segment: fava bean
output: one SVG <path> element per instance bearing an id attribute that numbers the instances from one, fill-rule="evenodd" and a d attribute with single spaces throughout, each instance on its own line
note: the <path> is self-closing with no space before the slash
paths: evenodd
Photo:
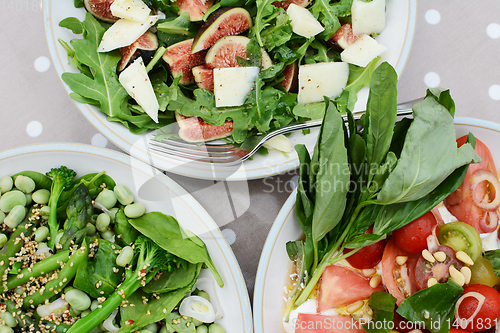
<path id="1" fill-rule="evenodd" d="M 199 290 L 196 295 L 204 298 L 208 301 L 210 301 L 210 297 L 208 293 L 207 292 L 203 290 Z"/>
<path id="2" fill-rule="evenodd" d="M 34 181 L 29 177 L 21 175 L 20 175 L 18 176 L 17 176 L 14 182 L 15 187 L 26 194 L 31 193 L 35 190 L 36 185 Z"/>
<path id="3" fill-rule="evenodd" d="M 23 205 L 18 205 L 14 207 L 13 207 L 9 213 L 5 218 L 3 222 L 7 226 L 12 229 L 16 228 L 24 219 L 26 216 L 27 210 L 25 206 Z"/>
<path id="4" fill-rule="evenodd" d="M 0 325 L 0 333 L 14 333 L 14 331 L 11 327 L 3 325 Z"/>
<path id="5" fill-rule="evenodd" d="M 71 307 L 80 312 L 86 310 L 90 307 L 91 303 L 91 300 L 89 296 L 84 292 L 80 290 L 75 288 L 76 289 L 69 290 L 65 295 L 65 299 L 71 306 Z"/>
<path id="6" fill-rule="evenodd" d="M 45 189 L 40 189 L 34 192 L 33 191 L 32 197 L 33 201 L 37 203 L 38 204 L 47 204 L 49 200 L 50 196 L 50 191 Z"/>
<path id="7" fill-rule="evenodd" d="M 7 176 L 0 178 L 0 191 L 2 194 L 12 190 L 14 183 L 12 177 L 8 176 Z"/>
<path id="8" fill-rule="evenodd" d="M 114 232 L 108 229 L 103 232 L 100 232 L 101 237 L 104 239 L 109 241 L 110 240 L 114 237 Z"/>
<path id="9" fill-rule="evenodd" d="M 43 218 L 41 219 L 47 220 L 49 216 L 50 212 L 50 207 L 48 206 L 42 206 L 44 207 L 40 208 L 40 216 Z"/>
<path id="10" fill-rule="evenodd" d="M 203 322 L 198 320 L 194 318 L 192 318 L 193 322 L 193 323 L 195 326 L 196 327 L 197 327 L 203 324 Z"/>
<path id="11" fill-rule="evenodd" d="M 147 330 L 153 333 L 157 333 L 158 329 L 157 325 L 156 323 L 152 323 L 150 324 L 149 324 L 142 328 L 141 331 L 143 330 Z"/>
<path id="12" fill-rule="evenodd" d="M 108 210 L 114 207 L 117 202 L 117 200 L 116 196 L 112 190 L 105 189 L 100 193 L 99 193 L 95 200 L 97 202 L 103 206 Z"/>
<path id="13" fill-rule="evenodd" d="M 72 307 L 70 307 L 69 310 L 69 315 L 72 317 L 76 317 L 80 315 L 81 311 L 79 311 L 75 309 Z"/>
<path id="14" fill-rule="evenodd" d="M 121 267 L 125 267 L 126 265 L 130 263 L 133 257 L 134 253 L 133 249 L 129 246 L 126 246 L 122 248 L 119 254 L 116 259 L 116 264 Z"/>
<path id="15" fill-rule="evenodd" d="M 26 205 L 30 205 L 32 202 L 32 195 L 30 192 L 29 194 L 25 194 L 26 198 Z"/>
<path id="16" fill-rule="evenodd" d="M 97 231 L 95 226 L 92 223 L 88 222 L 86 226 L 87 227 L 89 228 L 87 234 L 87 235 L 93 237 L 91 236 L 95 236 Z"/>
<path id="17" fill-rule="evenodd" d="M 138 332 L 143 333 L 154 333 L 149 330 L 145 329 L 142 329 Z"/>
<path id="18" fill-rule="evenodd" d="M 208 333 L 208 329 L 207 326 L 203 325 L 199 325 L 201 326 L 197 326 L 196 331 L 196 333 Z"/>
<path id="19" fill-rule="evenodd" d="M 219 324 L 213 323 L 209 325 L 208 332 L 211 333 L 225 333 L 225 331 Z"/>
<path id="20" fill-rule="evenodd" d="M 146 207 L 141 203 L 135 203 L 127 205 L 124 209 L 124 214 L 129 218 L 137 218 L 145 214 L 146 210 Z"/>
<path id="21" fill-rule="evenodd" d="M 26 206 L 26 197 L 24 193 L 15 189 L 4 194 L 0 197 L 0 208 L 4 213 L 8 213 L 14 207 L 19 205 Z"/>
<path id="22" fill-rule="evenodd" d="M 0 224 L 3 223 L 4 220 L 6 216 L 4 212 L 2 211 L 0 211 Z"/>
<path id="23" fill-rule="evenodd" d="M 95 300 L 94 299 L 91 303 L 90 310 L 93 311 L 98 308 L 99 304 L 100 305 L 99 301 Z"/>
<path id="24" fill-rule="evenodd" d="M 49 228 L 45 226 L 40 226 L 42 227 L 37 228 L 34 233 L 35 237 L 35 241 L 38 243 L 42 242 L 46 240 L 49 234 Z"/>
<path id="25" fill-rule="evenodd" d="M 0 248 L 1 248 L 7 243 L 8 239 L 8 238 L 5 234 L 1 233 L 0 234 Z"/>
<path id="26" fill-rule="evenodd" d="M 13 327 L 17 326 L 17 322 L 10 312 L 6 311 L 7 312 L 1 312 L 0 315 L 0 320 L 2 320 L 4 322 L 5 326 L 12 327 Z"/>
<path id="27" fill-rule="evenodd" d="M 132 192 L 126 186 L 122 185 L 116 185 L 113 190 L 116 196 L 118 201 L 123 205 L 127 205 L 133 203 L 134 201 L 134 196 Z"/>
<path id="28" fill-rule="evenodd" d="M 107 213 L 102 213 L 97 216 L 95 226 L 98 231 L 103 232 L 107 230 L 110 224 L 111 219 Z"/>

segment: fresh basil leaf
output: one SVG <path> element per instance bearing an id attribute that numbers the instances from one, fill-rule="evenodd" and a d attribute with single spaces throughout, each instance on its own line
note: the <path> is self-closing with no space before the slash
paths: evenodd
<path id="1" fill-rule="evenodd" d="M 500 250 L 496 249 L 498 250 L 494 250 L 486 251 L 483 256 L 491 262 L 494 270 L 495 275 L 500 277 Z"/>
<path id="2" fill-rule="evenodd" d="M 435 284 L 434 286 L 419 291 L 403 301 L 398 307 L 397 312 L 406 319 L 415 322 L 424 322 L 427 329 L 432 333 L 447 333 L 450 329 L 450 324 L 453 319 L 456 301 L 463 295 L 463 288 L 452 282 Z"/>
<path id="3" fill-rule="evenodd" d="M 352 240 L 343 246 L 346 248 L 351 249 L 355 249 L 360 248 L 374 244 L 381 240 L 386 238 L 386 235 L 368 234 L 363 234 L 356 237 Z"/>
<path id="4" fill-rule="evenodd" d="M 80 20 L 74 17 L 70 17 L 63 19 L 59 24 L 60 27 L 66 28 L 70 30 L 75 34 L 82 34 L 84 30 L 82 23 Z"/>
<path id="5" fill-rule="evenodd" d="M 383 164 L 375 168 L 370 171 L 374 176 L 370 184 L 370 192 L 374 193 L 381 189 L 382 185 L 389 176 L 397 164 L 398 159 L 395 154 L 391 151 L 389 151 L 386 156 L 386 158 Z"/>
<path id="6" fill-rule="evenodd" d="M 369 322 L 362 327 L 369 333 L 387 333 L 391 331 L 390 324 L 394 318 L 394 311 L 397 299 L 389 293 L 385 292 L 375 292 L 370 296 L 369 301 L 369 305 L 373 312 L 373 320 Z"/>
<path id="7" fill-rule="evenodd" d="M 426 96 L 429 96 L 434 98 L 441 104 L 446 108 L 447 108 L 452 116 L 456 115 L 455 114 L 455 104 L 453 99 L 452 98 L 449 90 L 442 90 L 438 88 L 430 88 L 432 89 L 428 89 Z"/>
<path id="8" fill-rule="evenodd" d="M 143 291 L 150 294 L 153 293 L 164 293 L 189 286 L 192 286 L 196 281 L 200 272 L 202 264 L 192 264 L 188 263 L 186 268 L 181 267 L 176 269 L 171 272 L 164 272 L 157 278 L 152 279 L 146 286 L 142 288 Z"/>
<path id="9" fill-rule="evenodd" d="M 397 122 L 394 128 L 394 132 L 393 137 L 390 148 L 390 151 L 394 153 L 397 158 L 399 159 L 405 140 L 406 135 L 410 126 L 412 122 L 412 119 L 408 118 L 403 118 L 401 121 Z"/>

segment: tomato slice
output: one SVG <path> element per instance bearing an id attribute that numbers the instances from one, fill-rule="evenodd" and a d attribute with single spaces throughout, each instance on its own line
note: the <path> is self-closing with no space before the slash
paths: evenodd
<path id="1" fill-rule="evenodd" d="M 349 264 L 355 268 L 360 269 L 365 269 L 372 268 L 378 264 L 381 260 L 385 246 L 387 240 L 383 239 L 376 243 L 362 248 L 352 255 L 346 258 Z M 364 234 L 373 234 L 373 226 L 369 226 L 371 227 Z M 342 252 L 345 254 L 352 250 L 346 249 Z"/>
<path id="2" fill-rule="evenodd" d="M 335 308 L 352 303 L 359 300 L 367 299 L 374 292 L 385 290 L 382 284 L 373 289 L 370 285 L 370 279 L 360 275 L 352 270 L 338 265 L 331 265 L 326 268 L 321 277 L 318 299 L 318 312 L 322 312 L 328 309 Z"/>
<path id="3" fill-rule="evenodd" d="M 475 228 L 463 222 L 450 222 L 439 227 L 439 234 L 438 239 L 441 244 L 449 246 L 457 252 L 462 251 L 466 252 L 474 262 L 482 256 L 482 242 L 479 234 Z"/>
<path id="4" fill-rule="evenodd" d="M 420 217 L 399 229 L 398 229 L 393 232 L 393 238 L 400 249 L 410 253 L 419 253 L 427 248 L 427 237 L 430 236 L 437 225 L 437 221 L 433 213 L 430 211 Z"/>
<path id="5" fill-rule="evenodd" d="M 475 332 L 489 329 L 495 326 L 500 317 L 500 293 L 491 287 L 479 284 L 475 284 L 464 288 L 464 294 L 465 297 L 459 305 L 458 310 L 458 314 L 461 320 L 464 319 L 469 319 L 475 312 L 479 303 L 477 299 L 473 297 L 467 297 L 467 294 L 473 292 L 483 295 L 485 298 L 484 302 L 480 308 L 474 319 L 469 322 L 465 328 L 468 331 Z M 460 320 L 457 321 L 460 325 Z"/>
<path id="6" fill-rule="evenodd" d="M 450 278 L 449 271 L 449 267 L 453 265 L 459 271 L 464 265 L 457 259 L 455 255 L 455 251 L 451 248 L 444 245 L 440 245 L 437 251 L 443 251 L 446 255 L 446 259 L 442 262 L 436 261 L 432 263 L 420 256 L 416 264 L 415 271 L 415 281 L 418 288 L 421 289 L 427 288 L 429 279 L 434 278 L 440 283 L 446 282 Z"/>
<path id="7" fill-rule="evenodd" d="M 382 271 L 384 283 L 386 288 L 397 300 L 398 305 L 406 298 L 413 294 L 418 290 L 414 280 L 414 275 L 415 265 L 420 255 L 406 252 L 397 247 L 397 246 L 393 237 L 385 247 L 382 259 Z M 409 257 L 403 267 L 397 264 L 396 259 L 399 256 L 404 256 Z"/>
<path id="8" fill-rule="evenodd" d="M 476 170 L 486 170 L 490 172 L 494 175 L 497 175 L 497 173 L 492 155 L 486 145 L 478 139 L 476 137 L 476 144 L 475 151 L 482 159 L 482 163 L 470 164 L 467 173 L 461 186 L 453 193 L 448 196 L 444 201 L 444 203 L 449 212 L 455 216 L 458 221 L 464 222 L 472 226 L 480 233 L 491 232 L 490 230 L 485 229 L 484 223 L 480 223 L 487 218 L 486 212 L 474 204 L 472 199 L 470 186 L 471 176 Z M 489 190 L 485 182 L 477 185 L 476 193 L 480 192 L 485 195 Z M 460 146 L 466 143 L 467 135 L 457 139 L 457 145 Z"/>
<path id="9" fill-rule="evenodd" d="M 341 333 L 366 333 L 361 324 L 349 316 L 330 316 L 318 314 L 307 314 L 299 313 L 297 320 L 294 324 L 295 333 L 330 333 L 334 332 Z"/>

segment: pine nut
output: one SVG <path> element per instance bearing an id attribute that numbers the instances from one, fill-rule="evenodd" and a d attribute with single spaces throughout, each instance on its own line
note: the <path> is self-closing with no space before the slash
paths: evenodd
<path id="1" fill-rule="evenodd" d="M 438 284 L 438 280 L 435 278 L 430 278 L 427 282 L 427 287 L 431 287 L 436 284 Z"/>
<path id="2" fill-rule="evenodd" d="M 405 264 L 407 262 L 408 258 L 407 256 L 397 256 L 396 259 L 396 263 L 401 266 Z"/>
<path id="3" fill-rule="evenodd" d="M 449 269 L 450 276 L 454 282 L 458 284 L 459 286 L 463 286 L 465 283 L 465 276 L 453 266 L 450 266 Z"/>
<path id="4" fill-rule="evenodd" d="M 432 263 L 434 263 L 436 260 L 432 254 L 426 249 L 425 248 L 422 252 L 422 255 L 424 259 Z"/>
<path id="5" fill-rule="evenodd" d="M 379 275 L 377 275 L 371 278 L 369 283 L 371 288 L 377 288 L 380 284 L 382 281 L 382 277 Z"/>
<path id="6" fill-rule="evenodd" d="M 441 251 L 439 251 L 433 254 L 435 258 L 438 262 L 443 262 L 445 261 L 447 256 L 445 252 Z"/>
<path id="7" fill-rule="evenodd" d="M 409 333 L 424 333 L 419 329 L 415 329 L 408 332 Z"/>
<path id="8" fill-rule="evenodd" d="M 458 251 L 456 254 L 457 259 L 468 265 L 474 265 L 474 263 L 473 261 L 468 254 L 463 251 Z"/>
<path id="9" fill-rule="evenodd" d="M 376 270 L 374 269 L 363 269 L 362 272 L 363 276 L 368 277 L 369 277 L 375 274 L 376 272 Z"/>
<path id="10" fill-rule="evenodd" d="M 462 267 L 460 270 L 460 272 L 464 275 L 465 279 L 465 284 L 469 284 L 471 279 L 471 269 L 468 267 Z"/>
<path id="11" fill-rule="evenodd" d="M 361 309 L 364 304 L 364 302 L 360 300 L 346 306 L 346 311 L 351 314 Z"/>

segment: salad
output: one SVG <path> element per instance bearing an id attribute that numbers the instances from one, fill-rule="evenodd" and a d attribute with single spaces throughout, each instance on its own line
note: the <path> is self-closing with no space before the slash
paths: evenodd
<path id="1" fill-rule="evenodd" d="M 425 99 L 413 108 L 413 118 L 396 122 L 396 75 L 391 67 L 384 63 L 377 68 L 372 77 L 366 117 L 355 123 L 353 119 L 345 126 L 335 102 L 329 103 L 312 159 L 302 146 L 297 147 L 302 162 L 296 200 L 295 212 L 305 239 L 287 242 L 286 250 L 293 264 L 292 281 L 285 287 L 287 302 L 282 322 L 287 332 L 333 332 L 345 330 L 374 333 L 395 331 L 406 332 L 416 329 L 439 333 L 477 332 L 495 328 L 500 316 L 500 294 L 495 288 L 500 284 L 498 226 L 498 210 L 500 206 L 498 175 L 489 148 L 471 134 L 456 139 L 453 118 L 455 107 L 448 90 L 430 89 Z"/>
<path id="2" fill-rule="evenodd" d="M 375 0 L 369 3 L 358 0 L 300 2 L 290 5 L 291 1 L 208 1 L 186 0 L 179 1 L 139 0 L 77 0 L 74 4 L 78 7 L 84 6 L 89 12 L 83 21 L 73 18 L 65 18 L 60 24 L 83 37 L 67 41 L 59 40 L 67 50 L 71 63 L 81 73 L 63 73 L 62 78 L 74 92 L 70 96 L 78 102 L 95 105 L 108 116 L 108 120 L 123 123 L 133 134 L 155 129 L 158 140 L 175 134 L 188 141 L 203 141 L 224 138 L 245 148 L 252 145 L 256 136 L 295 122 L 323 117 L 325 96 L 335 98 L 352 110 L 357 99 L 357 92 L 368 83 L 372 72 L 385 48 L 372 38 L 383 30 L 385 23 L 385 1 Z M 137 17 L 147 18 L 144 24 L 136 22 Z M 178 125 L 179 130 L 172 130 L 172 124 Z M 139 8 L 131 14 L 129 8 Z M 140 16 L 143 10 L 147 10 L 146 16 Z"/>
<path id="3" fill-rule="evenodd" d="M 223 327 L 213 322 L 223 316 L 214 291 L 206 282 L 206 290 L 197 289 L 202 268 L 209 268 L 219 286 L 223 287 L 223 282 L 202 240 L 189 231 L 181 228 L 175 218 L 159 212 L 147 212 L 143 204 L 135 201 L 134 195 L 126 186 L 118 184 L 104 172 L 94 173 L 78 176 L 72 169 L 62 166 L 44 174 L 32 171 L 25 171 L 0 178 L 0 216 L 2 223 L 0 237 L 0 267 L 2 274 L 0 312 L 1 332 L 131 332 L 140 330 L 146 332 L 224 332 Z"/>

